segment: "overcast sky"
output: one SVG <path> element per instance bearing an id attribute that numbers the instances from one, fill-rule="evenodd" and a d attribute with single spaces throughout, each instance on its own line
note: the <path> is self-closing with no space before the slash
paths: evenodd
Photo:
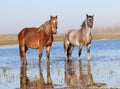
<path id="1" fill-rule="evenodd" d="M 58 33 L 62 33 L 71 28 L 79 29 L 81 24 L 86 17 L 86 14 L 93 15 L 94 13 L 94 27 L 100 26 L 98 27 L 107 26 L 111 26 L 120 25 L 120 0 L 1 0 L 0 3 L 0 34 L 17 34 L 22 28 L 27 27 L 37 27 L 44 23 L 45 21 L 49 20 L 50 16 L 51 15 L 55 16 L 56 14 L 58 17 Z"/>

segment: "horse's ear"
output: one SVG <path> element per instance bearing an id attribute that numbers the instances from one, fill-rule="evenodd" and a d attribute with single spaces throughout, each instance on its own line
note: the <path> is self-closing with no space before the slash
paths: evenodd
<path id="1" fill-rule="evenodd" d="M 86 14 L 86 17 L 88 17 L 88 14 Z"/>
<path id="2" fill-rule="evenodd" d="M 56 17 L 57 19 L 57 14 Z"/>
<path id="3" fill-rule="evenodd" d="M 52 19 L 52 16 L 49 17 Z"/>

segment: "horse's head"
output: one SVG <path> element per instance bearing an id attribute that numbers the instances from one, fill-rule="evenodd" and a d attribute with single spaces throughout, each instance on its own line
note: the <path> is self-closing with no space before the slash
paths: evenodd
<path id="1" fill-rule="evenodd" d="M 93 26 L 93 22 L 94 18 L 93 20 L 94 15 L 91 16 L 91 15 L 86 14 L 87 26 L 89 26 L 91 29 Z"/>
<path id="2" fill-rule="evenodd" d="M 58 26 L 57 16 L 53 17 L 52 15 L 50 18 L 50 22 L 53 34 L 56 34 L 57 32 L 57 24 Z"/>

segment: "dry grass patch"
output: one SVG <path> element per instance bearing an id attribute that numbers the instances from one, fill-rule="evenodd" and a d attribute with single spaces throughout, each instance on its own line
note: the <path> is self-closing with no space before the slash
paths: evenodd
<path id="1" fill-rule="evenodd" d="M 13 44 L 17 44 L 18 43 L 17 36 L 15 35 L 0 35 L 0 45 L 4 45 Z"/>
<path id="2" fill-rule="evenodd" d="M 18 42 L 17 35 L 0 35 L 0 45 L 4 45 L 13 44 L 18 44 Z M 120 34 L 93 34 L 93 39 L 113 39 L 120 38 Z M 60 35 L 61 34 L 58 34 L 54 35 L 54 40 L 55 42 L 62 41 L 63 41 L 63 35 L 62 34 Z"/>
<path id="3" fill-rule="evenodd" d="M 54 41 L 57 42 L 55 41 L 59 42 L 57 41 L 63 41 L 63 35 L 54 35 Z"/>
<path id="4" fill-rule="evenodd" d="M 116 39 L 120 38 L 120 34 L 94 34 L 93 37 L 93 39 Z"/>
<path id="5" fill-rule="evenodd" d="M 92 36 L 94 40 L 99 39 L 116 39 L 120 38 L 120 34 L 93 34 L 93 36 Z M 54 41 L 63 41 L 63 35 L 54 35 Z"/>

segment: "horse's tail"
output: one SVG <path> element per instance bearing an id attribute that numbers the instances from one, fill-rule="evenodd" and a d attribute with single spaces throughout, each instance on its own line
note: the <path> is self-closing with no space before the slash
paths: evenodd
<path id="1" fill-rule="evenodd" d="M 19 48 L 19 50 L 21 61 L 23 56 L 22 50 L 22 46 L 24 46 L 23 42 L 24 44 L 23 40 L 24 32 L 25 28 L 21 31 L 20 32 L 18 35 Z"/>
<path id="2" fill-rule="evenodd" d="M 21 60 L 22 60 L 22 49 L 21 44 L 20 33 L 18 36 L 19 48 L 19 52 Z"/>

